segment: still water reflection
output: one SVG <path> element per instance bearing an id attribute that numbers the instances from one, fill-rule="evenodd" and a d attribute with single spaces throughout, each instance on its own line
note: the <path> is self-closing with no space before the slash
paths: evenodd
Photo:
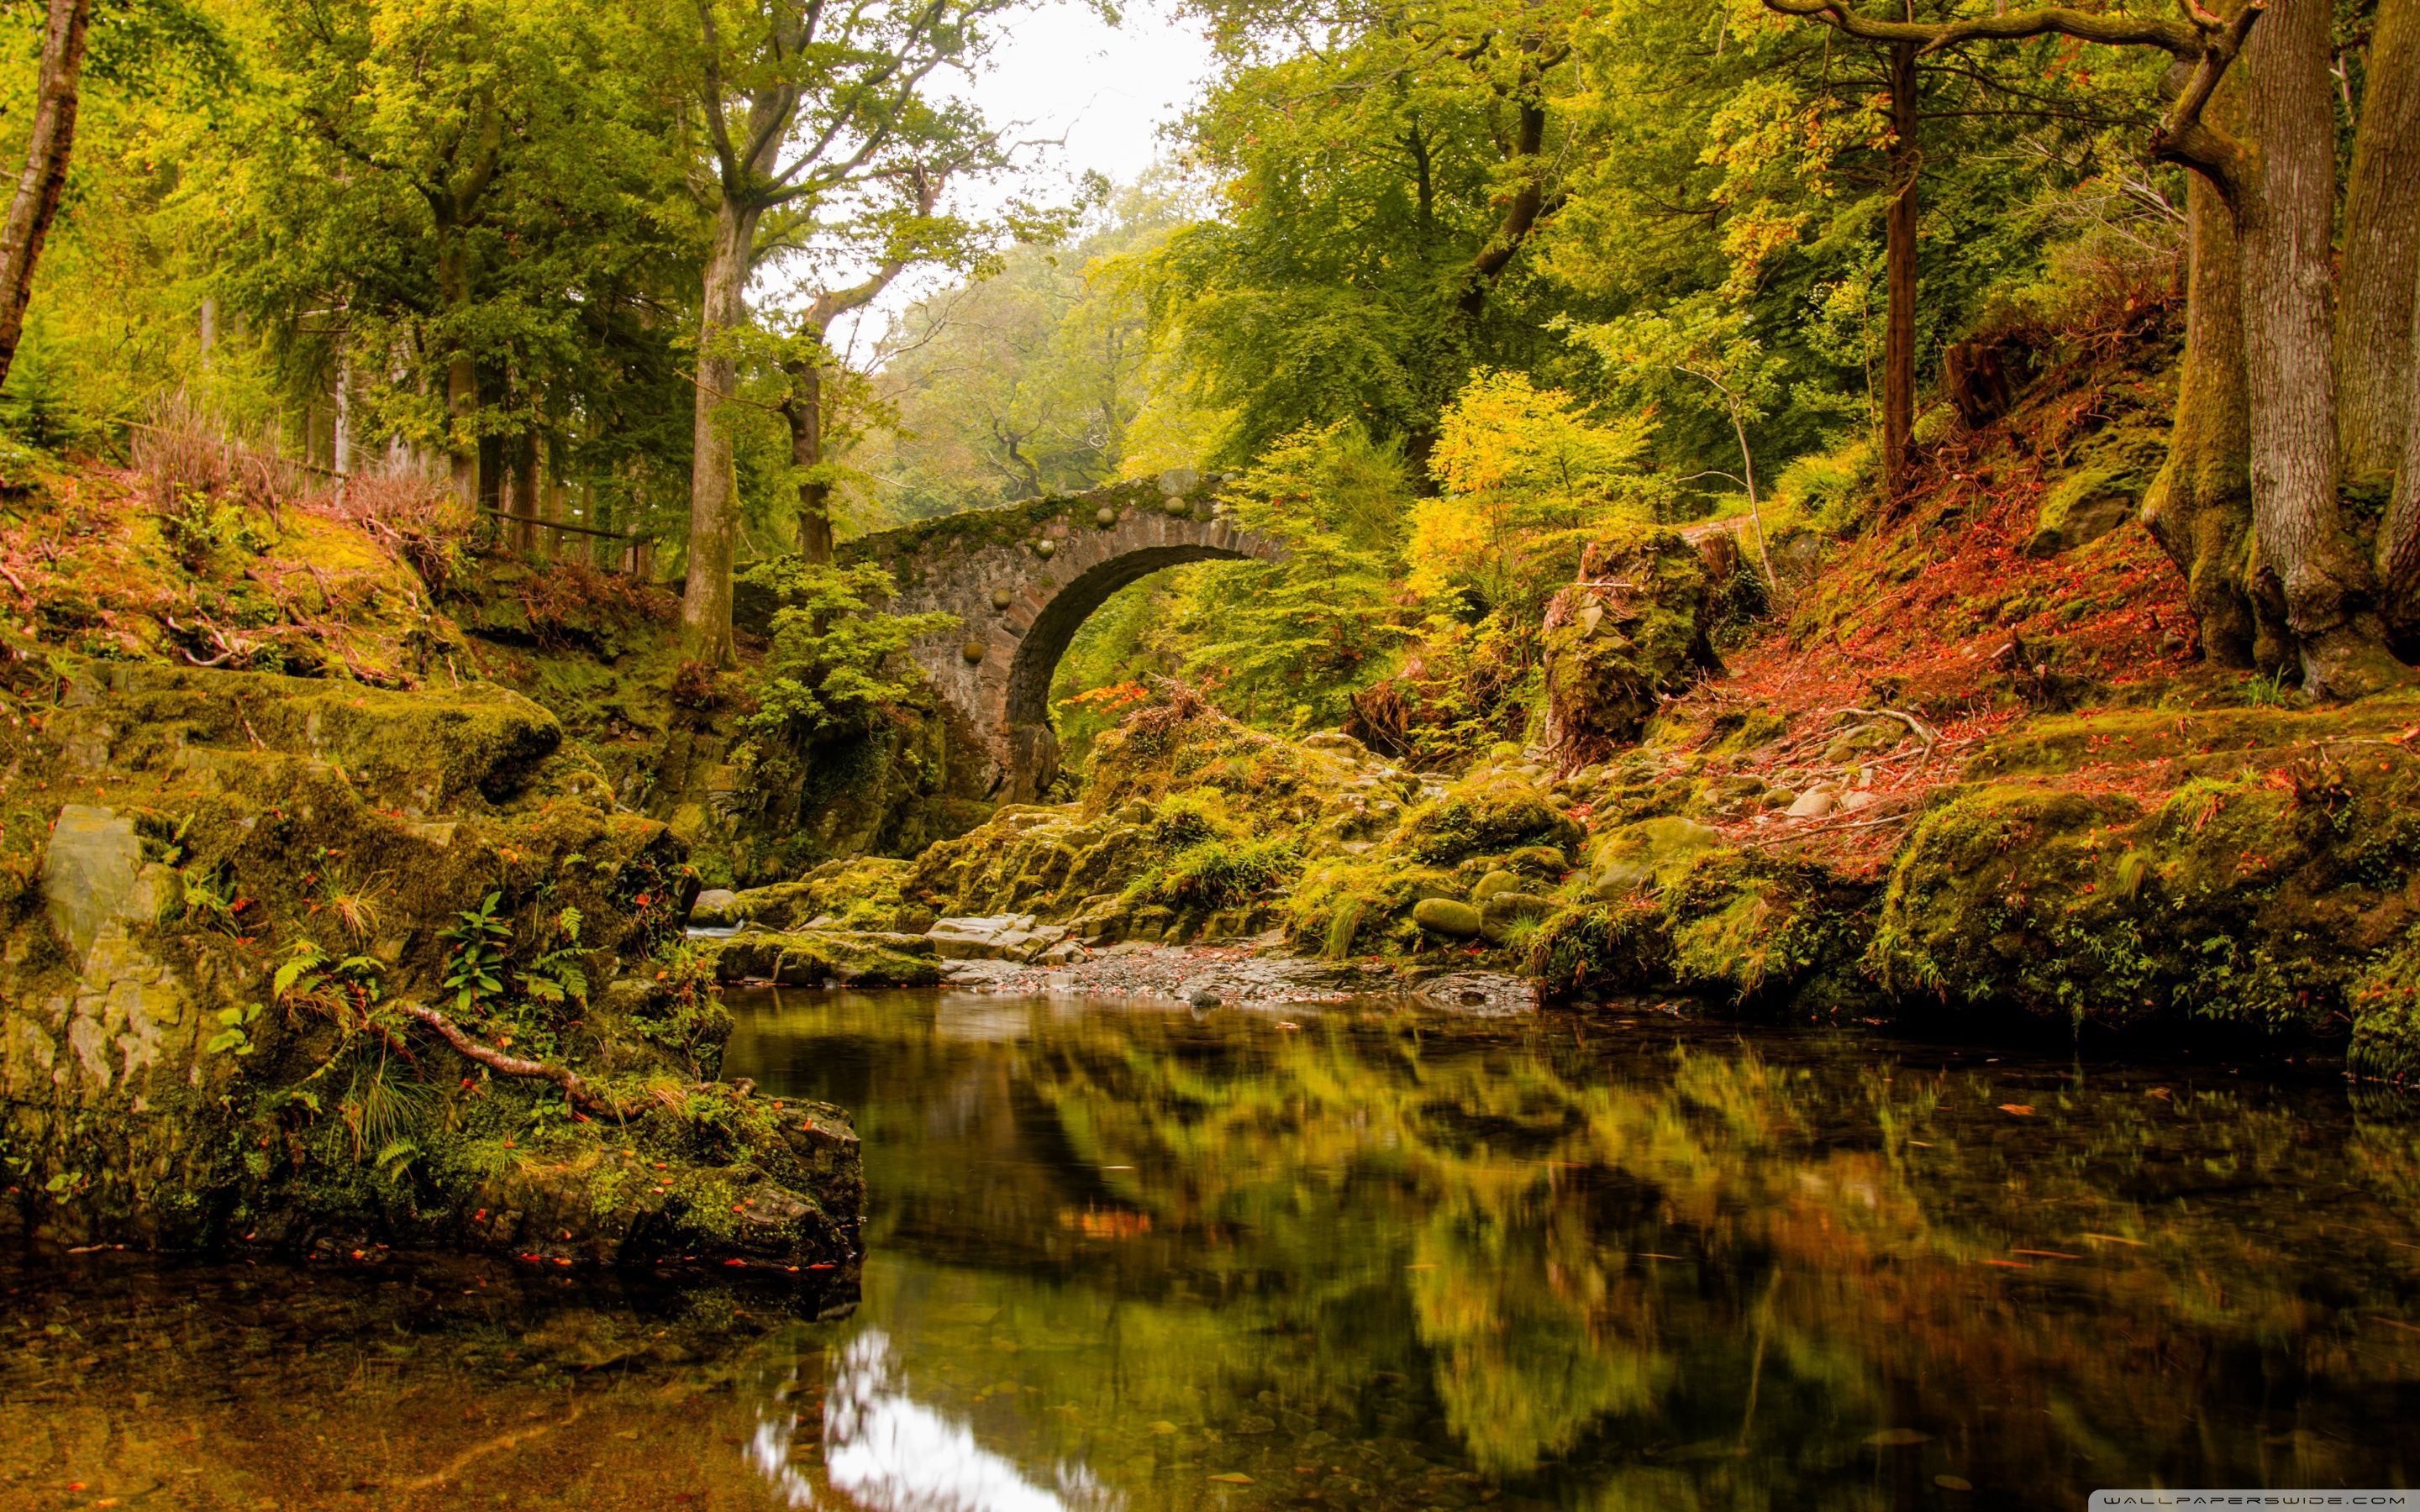
<path id="1" fill-rule="evenodd" d="M 288 1276 L 273 1272 L 0 1276 L 0 1505 L 639 1507 L 953 1509 L 1269 1507 L 1843 1508 L 2078 1506 L 2096 1485 L 2404 1486 L 2420 1466 L 2420 1126 L 2354 1110 L 2330 1079 L 2278 1084 L 2191 1065 L 2119 1071 L 1868 1040 L 1549 1017 L 1476 1022 L 1349 1010 L 1298 1020 L 923 995 L 789 995 L 742 1002 L 727 1068 L 773 1095 L 826 1096 L 857 1113 L 873 1201 L 861 1305 L 841 1321 L 777 1323 L 744 1296 L 600 1296 L 538 1278 Z"/>

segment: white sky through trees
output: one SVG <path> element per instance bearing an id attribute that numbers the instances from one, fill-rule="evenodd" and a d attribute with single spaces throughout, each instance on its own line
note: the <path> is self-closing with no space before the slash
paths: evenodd
<path id="1" fill-rule="evenodd" d="M 1166 0 L 1147 0 L 1123 7 L 1123 24 L 1110 26 L 1083 0 L 1061 0 L 1011 17 L 979 76 L 946 82 L 942 92 L 971 100 L 1013 139 L 1039 144 L 1029 155 L 1030 173 L 1015 183 L 971 183 L 953 188 L 953 201 L 970 211 L 1001 202 L 1020 189 L 1041 200 L 1063 201 L 1085 172 L 1097 172 L 1121 186 L 1134 181 L 1162 155 L 1160 130 L 1194 103 L 1210 70 L 1210 47 L 1194 22 L 1179 19 Z M 854 323 L 837 322 L 830 335 L 834 347 L 863 361 L 895 315 L 954 279 L 946 272 L 929 270 L 901 278 Z M 802 270 L 774 271 L 755 291 L 760 301 L 792 303 L 788 286 Z"/>

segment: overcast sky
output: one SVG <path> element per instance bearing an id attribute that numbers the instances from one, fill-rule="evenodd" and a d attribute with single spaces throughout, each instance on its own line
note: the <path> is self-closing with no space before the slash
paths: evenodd
<path id="1" fill-rule="evenodd" d="M 1091 6 L 1062 0 L 1011 18 L 983 73 L 948 89 L 973 100 L 995 124 L 1019 123 L 1011 137 L 1037 141 L 1063 138 L 1064 147 L 1042 147 L 1033 156 L 1041 175 L 1027 187 L 1042 192 L 1054 180 L 1064 194 L 1084 171 L 1096 171 L 1123 185 L 1140 177 L 1164 150 L 1158 129 L 1181 116 L 1197 97 L 1209 69 L 1210 48 L 1193 23 L 1178 23 L 1161 0 L 1126 5 L 1122 26 L 1109 27 Z M 903 279 L 869 313 L 860 347 L 908 304 L 947 282 L 946 274 Z M 983 206 L 985 186 L 976 186 L 961 203 L 970 209 Z M 845 349 L 850 333 L 834 330 L 834 344 Z"/>

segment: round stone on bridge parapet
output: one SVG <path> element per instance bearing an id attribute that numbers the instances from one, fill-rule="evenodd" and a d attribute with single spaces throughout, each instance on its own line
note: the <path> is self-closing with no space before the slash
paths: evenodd
<path id="1" fill-rule="evenodd" d="M 1014 601 L 1014 595 L 1006 587 L 994 589 L 990 596 L 991 607 L 998 611 L 1004 611 L 1010 608 Z"/>
<path id="2" fill-rule="evenodd" d="M 970 663 L 978 663 L 984 660 L 988 647 L 982 641 L 970 639 L 965 641 L 960 648 L 963 658 Z"/>
<path id="3" fill-rule="evenodd" d="M 1045 537 L 1034 544 L 1033 549 L 1038 556 L 1047 559 L 1054 555 L 1056 550 L 1056 543 L 1051 539 Z"/>
<path id="4" fill-rule="evenodd" d="M 1094 516 L 1095 523 L 1102 528 L 1109 528 L 1117 522 L 1119 516 L 1116 509 L 1108 505 L 1104 505 L 1097 509 Z"/>

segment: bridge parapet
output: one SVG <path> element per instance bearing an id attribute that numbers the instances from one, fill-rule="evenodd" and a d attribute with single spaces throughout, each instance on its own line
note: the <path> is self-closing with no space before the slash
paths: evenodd
<path id="1" fill-rule="evenodd" d="M 876 562 L 890 571 L 899 590 L 893 608 L 905 612 L 944 611 L 957 617 L 958 629 L 918 642 L 910 651 L 941 693 L 982 735 L 995 766 L 991 787 L 1003 802 L 1032 801 L 1057 775 L 1057 741 L 1050 723 L 1048 691 L 1056 666 L 1080 625 L 1113 593 L 1150 573 L 1182 563 L 1215 560 L 1281 560 L 1286 552 L 1275 539 L 1238 528 L 1214 507 L 1215 485 L 1186 472 L 1070 495 L 1051 496 L 939 517 L 855 538 L 838 549 L 842 562 Z"/>

